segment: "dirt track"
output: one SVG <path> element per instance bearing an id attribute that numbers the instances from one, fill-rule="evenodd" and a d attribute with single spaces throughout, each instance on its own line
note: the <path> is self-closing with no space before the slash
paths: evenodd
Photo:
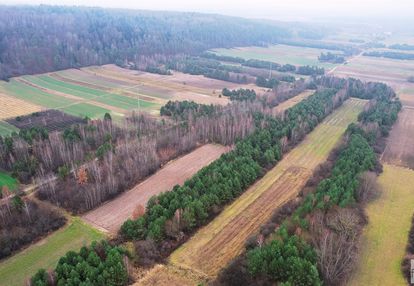
<path id="1" fill-rule="evenodd" d="M 162 192 L 171 190 L 175 185 L 183 183 L 200 169 L 221 156 L 224 153 L 230 150 L 229 147 L 220 146 L 220 145 L 207 144 L 197 149 L 190 153 L 171 162 L 166 165 L 156 173 L 132 189 L 109 202 L 93 210 L 82 216 L 82 219 L 96 227 L 114 233 L 118 231 L 123 222 L 127 220 L 131 215 L 136 206 L 140 204 L 145 207 L 147 202 L 152 196 Z"/>

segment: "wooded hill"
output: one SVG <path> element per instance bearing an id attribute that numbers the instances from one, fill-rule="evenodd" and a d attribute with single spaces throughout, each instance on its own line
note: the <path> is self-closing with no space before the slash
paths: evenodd
<path id="1" fill-rule="evenodd" d="M 191 13 L 165 12 L 73 7 L 56 7 L 55 6 L 0 6 L 0 78 L 5 79 L 13 76 L 46 72 L 56 70 L 92 65 L 100 65 L 110 63 L 121 63 L 138 61 L 139 56 L 186 54 L 198 53 L 211 48 L 256 45 L 261 45 L 274 42 L 281 38 L 289 37 L 290 33 L 287 27 L 282 27 L 272 23 L 218 15 Z"/>

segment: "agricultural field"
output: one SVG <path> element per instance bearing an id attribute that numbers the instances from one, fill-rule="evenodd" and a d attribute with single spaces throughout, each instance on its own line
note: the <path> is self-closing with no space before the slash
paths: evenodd
<path id="1" fill-rule="evenodd" d="M 382 194 L 377 200 L 367 205 L 366 212 L 368 217 L 369 223 L 364 230 L 363 237 L 363 242 L 361 246 L 362 251 L 359 266 L 349 285 L 407 285 L 407 284 L 401 272 L 401 263 L 404 255 L 413 213 L 414 197 L 414 171 L 412 170 L 387 164 L 384 164 L 384 171 L 379 178 L 379 182 L 382 187 Z"/>
<path id="2" fill-rule="evenodd" d="M 6 187 L 10 190 L 14 190 L 17 188 L 18 184 L 17 180 L 13 178 L 9 175 L 7 173 L 1 172 L 0 173 L 0 191 L 3 186 L 8 186 Z"/>
<path id="3" fill-rule="evenodd" d="M 273 108 L 273 112 L 276 114 L 280 113 L 291 107 L 292 107 L 304 99 L 316 92 L 313 90 L 306 90 L 301 93 L 281 103 L 275 107 Z"/>
<path id="4" fill-rule="evenodd" d="M 291 151 L 271 170 L 261 179 L 246 191 L 243 195 L 230 205 L 216 218 L 206 226 L 201 229 L 186 243 L 170 256 L 170 267 L 185 269 L 207 280 L 216 276 L 222 268 L 226 266 L 231 260 L 243 251 L 245 241 L 253 234 L 258 231 L 259 227 L 268 220 L 276 208 L 296 196 L 311 175 L 313 170 L 321 163 L 325 161 L 331 151 L 336 145 L 350 123 L 357 121 L 357 115 L 362 111 L 365 101 L 354 99 L 349 99 L 341 107 L 328 117 L 313 131 L 308 135 L 302 143 Z"/>
<path id="5" fill-rule="evenodd" d="M 75 218 L 66 226 L 38 242 L 30 246 L 26 249 L 7 259 L 0 262 L 0 277 L 1 285 L 16 286 L 24 285 L 25 281 L 35 273 L 38 269 L 43 268 L 48 269 L 54 267 L 57 263 L 60 257 L 64 255 L 67 251 L 74 250 L 79 250 L 82 246 L 86 245 L 95 240 L 100 240 L 104 238 L 104 235 L 96 230 L 89 227 L 78 219 Z"/>
<path id="6" fill-rule="evenodd" d="M 42 127 L 49 131 L 61 131 L 70 126 L 74 124 L 78 124 L 84 122 L 83 118 L 76 117 L 57 110 L 50 109 L 45 111 L 35 113 L 15 118 L 11 118 L 7 120 L 7 123 L 14 126 L 19 129 L 29 129 L 33 127 Z"/>
<path id="7" fill-rule="evenodd" d="M 327 69 L 330 69 L 336 66 L 335 64 L 319 62 L 318 57 L 322 52 L 327 53 L 329 50 L 313 48 L 290 46 L 286 45 L 273 45 L 275 46 L 263 47 L 243 47 L 228 49 L 214 49 L 212 51 L 220 55 L 239 57 L 246 59 L 254 59 L 270 61 L 281 64 L 290 64 L 300 66 L 306 65 L 323 67 Z M 336 51 L 329 51 L 333 53 L 339 53 Z"/>
<path id="8" fill-rule="evenodd" d="M 109 113 L 118 118 L 123 116 L 132 110 L 140 110 L 148 112 L 158 117 L 160 108 L 169 100 L 192 100 L 199 103 L 214 104 L 227 104 L 229 99 L 219 96 L 223 88 L 237 88 L 242 86 L 231 83 L 207 78 L 200 76 L 194 76 L 176 72 L 173 76 L 166 76 L 124 69 L 113 65 L 82 68 L 81 70 L 72 69 L 45 74 L 16 77 L 7 82 L 0 82 L 0 103 L 4 102 L 8 108 L 0 113 L 0 119 L 9 118 L 33 113 L 45 109 L 56 109 L 78 117 L 102 118 L 105 113 Z"/>
<path id="9" fill-rule="evenodd" d="M 170 162 L 153 175 L 148 178 L 130 190 L 124 193 L 115 199 L 101 206 L 82 216 L 83 220 L 100 229 L 114 233 L 118 231 L 123 222 L 130 218 L 135 208 L 139 205 L 146 206 L 147 201 L 153 196 L 162 192 L 171 190 L 176 184 L 182 184 L 199 170 L 218 158 L 224 153 L 230 150 L 229 148 L 219 145 L 208 144 L 203 146 L 184 156 Z"/>
<path id="10" fill-rule="evenodd" d="M 350 59 L 346 65 L 338 66 L 333 73 L 335 76 L 360 78 L 361 80 L 374 81 L 382 81 L 388 83 L 395 88 L 398 85 L 408 84 L 407 79 L 410 76 L 414 75 L 414 61 L 390 59 L 382 58 L 368 57 L 360 55 Z"/>
<path id="11" fill-rule="evenodd" d="M 1 105 L 0 114 L 0 120 L 28 114 L 35 112 L 41 111 L 41 107 L 37 105 L 32 104 L 23 100 L 18 99 L 8 95 L 0 93 L 0 107 Z"/>

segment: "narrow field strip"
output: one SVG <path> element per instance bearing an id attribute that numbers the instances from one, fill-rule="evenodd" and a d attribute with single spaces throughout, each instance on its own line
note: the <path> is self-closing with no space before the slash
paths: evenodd
<path id="1" fill-rule="evenodd" d="M 351 99 L 329 116 L 308 135 L 302 143 L 290 152 L 271 170 L 261 179 L 251 187 L 239 198 L 227 207 L 219 216 L 206 226 L 201 229 L 186 243 L 170 256 L 170 263 L 178 267 L 192 269 L 197 273 L 202 273 L 211 278 L 215 277 L 221 269 L 243 250 L 245 242 L 249 236 L 257 232 L 261 225 L 268 220 L 276 208 L 296 196 L 312 173 L 313 169 L 326 160 L 330 152 L 338 142 L 349 124 L 357 120 L 357 116 L 363 109 L 363 101 Z M 345 118 L 348 122 L 334 119 Z M 332 122 L 338 122 L 338 125 L 333 125 Z"/>
<path id="2" fill-rule="evenodd" d="M 166 165 L 157 172 L 130 190 L 122 194 L 113 200 L 89 212 L 82 216 L 83 220 L 98 228 L 114 233 L 118 231 L 123 222 L 127 220 L 132 214 L 135 208 L 139 205 L 146 206 L 147 201 L 153 196 L 161 192 L 170 191 L 176 184 L 182 184 L 199 170 L 218 158 L 224 153 L 231 149 L 220 145 L 207 144 L 195 150 L 190 153 L 171 162 Z"/>
<path id="3" fill-rule="evenodd" d="M 14 97 L 6 95 L 7 94 L 0 93 L 0 119 L 5 119 L 19 116 L 28 114 L 39 111 L 41 110 L 41 106 L 36 105 Z"/>
<path id="4" fill-rule="evenodd" d="M 383 189 L 380 197 L 375 201 L 367 205 L 366 212 L 370 223 L 364 228 L 361 258 L 356 272 L 348 285 L 407 285 L 407 284 L 401 272 L 401 263 L 405 253 L 405 248 L 407 243 L 409 230 L 411 226 L 411 220 L 414 210 L 414 171 L 406 168 L 384 164 L 384 171 L 379 178 L 379 182 Z"/>

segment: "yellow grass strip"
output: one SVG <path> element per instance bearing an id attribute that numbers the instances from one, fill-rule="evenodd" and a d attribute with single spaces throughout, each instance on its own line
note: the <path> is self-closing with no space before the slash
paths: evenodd
<path id="1" fill-rule="evenodd" d="M 411 220 L 414 210 L 414 171 L 406 168 L 384 164 L 384 171 L 379 178 L 379 182 L 383 188 L 383 192 L 379 199 L 369 204 L 366 209 L 369 221 L 368 226 L 364 229 L 361 258 L 358 269 L 351 281 L 349 285 L 407 285 L 400 270 L 400 265 L 405 253 L 405 249 L 408 239 L 408 234 L 411 224 Z"/>
<path id="2" fill-rule="evenodd" d="M 5 119 L 33 113 L 41 110 L 41 107 L 37 105 L 30 103 L 14 97 L 6 95 L 7 94 L 0 93 L 0 119 Z"/>

